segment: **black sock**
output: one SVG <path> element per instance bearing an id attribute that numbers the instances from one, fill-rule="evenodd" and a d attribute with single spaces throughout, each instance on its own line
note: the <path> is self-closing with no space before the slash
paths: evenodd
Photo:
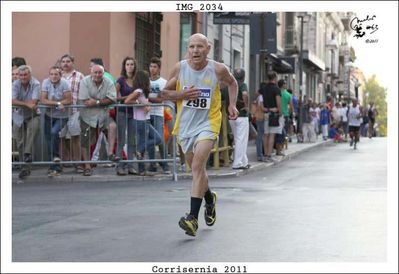
<path id="1" fill-rule="evenodd" d="M 212 204 L 213 202 L 213 196 L 211 190 L 210 192 L 210 188 L 208 188 L 208 189 L 205 193 L 204 198 L 206 202 L 206 204 Z"/>
<path id="2" fill-rule="evenodd" d="M 191 197 L 191 204 L 190 215 L 193 215 L 198 221 L 198 217 L 202 201 L 202 198 Z"/>

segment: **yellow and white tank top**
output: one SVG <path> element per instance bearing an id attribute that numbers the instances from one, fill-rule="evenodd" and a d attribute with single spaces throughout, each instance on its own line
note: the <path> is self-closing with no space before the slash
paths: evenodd
<path id="1" fill-rule="evenodd" d="M 209 59 L 206 67 L 199 71 L 193 70 L 188 63 L 187 60 L 182 60 L 180 70 L 176 86 L 176 92 L 184 92 L 184 90 L 193 86 L 201 90 L 201 94 L 197 100 L 177 100 L 177 116 L 175 125 L 173 130 L 173 134 L 178 136 L 180 139 L 193 137 L 204 131 L 214 132 L 217 137 L 219 134 L 221 123 L 221 96 L 220 89 L 215 70 L 215 61 Z"/>

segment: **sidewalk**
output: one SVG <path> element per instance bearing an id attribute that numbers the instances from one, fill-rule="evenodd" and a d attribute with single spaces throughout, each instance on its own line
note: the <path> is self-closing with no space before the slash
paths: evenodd
<path id="1" fill-rule="evenodd" d="M 116 175 L 115 167 L 104 167 L 100 166 L 95 168 L 92 176 L 84 176 L 75 172 L 74 168 L 64 167 L 62 175 L 54 177 L 47 177 L 47 167 L 43 166 L 33 166 L 32 169 L 31 175 L 22 180 L 18 178 L 19 170 L 12 170 L 12 183 L 46 182 L 51 181 L 58 183 L 74 183 L 82 181 L 103 182 L 134 181 L 146 181 L 173 180 L 173 174 L 157 174 L 154 176 L 136 176 L 132 175 L 120 176 Z M 209 178 L 224 178 L 240 176 L 268 168 L 295 157 L 304 152 L 323 147 L 334 142 L 330 139 L 324 142 L 320 135 L 318 139 L 315 143 L 297 143 L 295 137 L 288 145 L 288 149 L 284 151 L 285 156 L 272 156 L 276 161 L 272 163 L 261 162 L 257 161 L 255 140 L 249 141 L 247 153 L 250 166 L 250 168 L 246 170 L 234 170 L 230 167 L 220 167 L 220 169 L 207 168 Z M 187 179 L 191 179 L 192 177 L 191 173 L 187 173 L 177 172 L 177 180 Z M 177 162 L 177 169 L 180 167 L 179 162 Z M 173 167 L 170 165 L 171 171 Z"/>

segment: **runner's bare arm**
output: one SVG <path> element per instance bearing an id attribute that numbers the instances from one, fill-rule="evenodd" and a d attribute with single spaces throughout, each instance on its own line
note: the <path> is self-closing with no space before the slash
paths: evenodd
<path id="1" fill-rule="evenodd" d="M 236 81 L 232 74 L 229 72 L 225 64 L 220 63 L 216 63 L 215 65 L 215 69 L 217 76 L 218 79 L 222 88 L 226 86 L 228 87 L 229 93 L 229 99 L 230 105 L 236 105 L 238 90 L 238 86 Z"/>
<path id="2" fill-rule="evenodd" d="M 232 74 L 230 73 L 225 65 L 221 63 L 216 62 L 215 65 L 215 69 L 221 88 L 227 86 L 229 91 L 229 104 L 228 108 L 229 114 L 229 119 L 235 120 L 238 116 L 238 111 L 236 108 L 236 104 L 238 92 L 238 86 L 236 81 Z"/>
<path id="3" fill-rule="evenodd" d="M 198 89 L 193 86 L 191 88 L 187 89 L 183 92 L 181 92 L 176 90 L 176 86 L 180 69 L 180 62 L 178 62 L 174 67 L 168 80 L 164 88 L 161 92 L 161 98 L 164 100 L 170 100 L 174 101 L 186 99 L 192 100 L 197 99 L 200 94 L 200 90 Z"/>

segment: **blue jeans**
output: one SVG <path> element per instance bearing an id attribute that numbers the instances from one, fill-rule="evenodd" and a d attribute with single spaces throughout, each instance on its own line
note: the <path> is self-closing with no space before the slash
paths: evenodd
<path id="1" fill-rule="evenodd" d="M 133 114 L 126 113 L 125 111 L 117 111 L 117 128 L 118 132 L 117 143 L 117 148 L 116 155 L 122 158 L 122 152 L 123 148 L 126 143 L 126 127 L 127 129 L 127 160 L 133 160 L 133 156 L 136 152 L 135 141 L 136 136 L 136 132 L 133 123 Z M 126 163 L 119 163 L 118 166 L 124 167 Z M 132 168 L 133 164 L 132 163 L 128 163 L 127 166 Z"/>
<path id="2" fill-rule="evenodd" d="M 159 135 L 151 124 L 149 120 L 141 121 L 143 120 L 137 120 L 133 119 L 133 127 L 135 131 L 137 134 L 137 151 L 144 155 L 145 151 L 149 149 L 152 145 L 152 148 L 156 143 L 160 143 L 161 141 Z M 141 162 L 138 164 L 139 172 L 144 172 L 145 168 L 145 164 Z M 151 133 L 154 138 L 150 139 L 149 137 Z"/>
<path id="3" fill-rule="evenodd" d="M 46 115 L 45 116 L 45 134 L 47 142 L 45 143 L 47 144 L 48 156 L 50 160 L 54 158 L 55 157 L 60 157 L 59 150 L 59 134 L 60 130 L 64 127 L 67 122 L 68 118 L 53 118 Z M 60 166 L 58 165 L 51 165 L 50 168 L 52 169 L 57 168 Z"/>
<path id="4" fill-rule="evenodd" d="M 164 139 L 164 120 L 163 116 L 151 115 L 150 122 L 153 127 L 155 131 L 150 130 L 149 135 L 149 139 L 156 139 L 154 145 L 148 147 L 148 152 L 150 160 L 151 159 L 155 159 L 155 145 L 159 145 L 159 151 L 162 159 L 166 159 L 166 155 Z M 164 169 L 168 167 L 166 162 L 159 162 L 160 166 Z M 154 167 L 156 163 L 152 163 L 151 166 Z"/>
<path id="5" fill-rule="evenodd" d="M 258 159 L 263 157 L 263 147 L 264 129 L 264 120 L 256 120 L 257 129 L 256 146 L 256 151 Z"/>

